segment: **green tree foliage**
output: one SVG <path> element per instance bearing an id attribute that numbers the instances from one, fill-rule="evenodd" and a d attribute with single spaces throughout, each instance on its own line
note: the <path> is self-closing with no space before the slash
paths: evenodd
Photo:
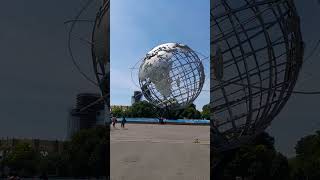
<path id="1" fill-rule="evenodd" d="M 140 101 L 135 103 L 134 103 L 129 109 L 128 113 L 126 115 L 129 117 L 152 118 L 157 117 L 158 115 L 157 108 L 153 105 L 150 103 L 146 101 Z"/>
<path id="2" fill-rule="evenodd" d="M 181 112 L 184 110 L 178 110 L 166 109 L 164 110 L 158 109 L 158 112 L 162 112 L 159 115 L 164 118 L 169 119 L 177 119 L 182 118 L 181 116 Z"/>
<path id="3" fill-rule="evenodd" d="M 40 156 L 38 163 L 38 172 L 42 174 L 42 173 L 51 174 L 56 174 L 57 172 L 57 168 L 59 164 L 58 165 L 59 159 L 60 157 L 58 153 L 48 153 L 48 155 L 46 156 Z"/>
<path id="4" fill-rule="evenodd" d="M 190 104 L 189 106 L 185 108 L 183 112 L 182 111 L 181 116 L 182 118 L 193 119 L 201 119 L 201 113 L 196 109 L 196 105 L 194 104 Z"/>
<path id="5" fill-rule="evenodd" d="M 86 130 L 82 130 L 73 136 L 68 148 L 64 153 L 66 153 L 64 156 L 66 157 L 69 167 L 68 171 L 70 175 L 77 177 L 99 177 L 104 176 L 106 171 L 107 165 L 107 148 L 106 150 L 107 144 L 107 131 L 105 127 L 99 127 Z"/>
<path id="6" fill-rule="evenodd" d="M 290 163 L 292 168 L 292 173 L 293 179 L 300 180 L 319 180 L 320 178 L 320 131 L 318 131 L 313 135 L 309 135 L 300 139 L 297 143 L 295 148 L 296 150 L 296 157 L 291 159 Z"/>
<path id="7" fill-rule="evenodd" d="M 222 160 L 224 161 L 220 172 L 219 179 L 228 180 L 232 180 L 239 177 L 256 180 L 256 179 L 263 180 L 284 180 L 289 179 L 290 171 L 288 161 L 286 157 L 279 153 L 275 151 L 273 138 L 266 133 L 263 133 L 255 139 L 254 143 L 244 145 L 230 153 Z"/>
<path id="8" fill-rule="evenodd" d="M 122 109 L 121 107 L 114 107 L 113 109 L 112 107 L 112 112 L 111 112 L 114 117 L 120 117 L 124 116 L 124 112 L 125 113 Z"/>
<path id="9" fill-rule="evenodd" d="M 42 153 L 36 151 L 30 144 L 24 142 L 20 142 L 14 146 L 4 158 L 1 164 L 2 168 L 9 167 L 11 173 L 16 174 L 23 177 L 31 177 L 37 175 L 44 174 L 42 173 L 53 175 L 63 176 L 67 176 L 71 174 L 68 170 L 69 162 L 65 156 L 68 152 L 61 153 L 55 152 L 57 153 L 51 152 L 45 155 L 41 154 Z"/>
<path id="10" fill-rule="evenodd" d="M 202 107 L 201 117 L 208 120 L 210 119 L 210 104 L 207 104 Z"/>
<path id="11" fill-rule="evenodd" d="M 131 107 L 130 105 L 129 109 L 124 111 L 121 107 L 114 107 L 112 110 L 112 115 L 116 117 L 121 117 L 126 116 L 124 117 L 141 118 L 156 118 L 161 116 L 161 117 L 169 119 L 179 119 L 181 118 L 194 119 L 209 118 L 210 112 L 209 106 L 204 106 L 205 114 L 201 114 L 201 112 L 197 110 L 195 105 L 191 104 L 187 107 L 185 109 L 181 109 L 175 110 L 169 108 L 167 109 L 160 109 L 156 107 L 152 104 L 146 101 L 135 102 Z"/>
<path id="12" fill-rule="evenodd" d="M 30 144 L 26 143 L 18 143 L 18 144 L 14 146 L 11 152 L 5 157 L 3 161 L 3 165 L 9 167 L 11 171 L 16 173 L 21 176 L 30 176 L 36 173 L 37 166 L 37 162 L 39 158 L 39 156 L 37 152 L 32 148 Z"/>

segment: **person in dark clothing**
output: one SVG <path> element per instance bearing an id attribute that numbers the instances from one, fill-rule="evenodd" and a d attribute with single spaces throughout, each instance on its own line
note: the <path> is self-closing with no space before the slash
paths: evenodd
<path id="1" fill-rule="evenodd" d="M 125 128 L 125 125 L 126 121 L 125 117 L 123 117 L 121 123 L 121 127 L 124 128 Z"/>
<path id="2" fill-rule="evenodd" d="M 117 122 L 117 121 L 116 117 L 112 117 L 112 124 L 115 129 L 115 126 Z"/>

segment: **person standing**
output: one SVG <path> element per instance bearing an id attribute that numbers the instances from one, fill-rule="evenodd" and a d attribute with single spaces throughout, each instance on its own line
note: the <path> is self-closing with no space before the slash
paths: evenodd
<path id="1" fill-rule="evenodd" d="M 117 118 L 113 116 L 112 119 L 112 124 L 115 129 L 115 125 L 117 122 Z"/>
<path id="2" fill-rule="evenodd" d="M 124 128 L 125 128 L 125 126 L 126 120 L 124 116 L 123 117 L 121 123 L 121 127 Z"/>

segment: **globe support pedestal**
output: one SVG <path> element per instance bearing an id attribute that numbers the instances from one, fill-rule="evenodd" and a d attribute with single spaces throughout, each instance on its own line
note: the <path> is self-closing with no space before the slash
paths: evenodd
<path id="1" fill-rule="evenodd" d="M 161 119 L 165 118 L 168 119 L 175 117 L 173 116 L 179 117 L 183 111 L 183 109 L 175 109 L 168 107 L 164 107 L 166 108 L 158 108 L 159 110 L 157 116 L 158 120 L 159 118 L 159 123 L 162 124 L 164 124 L 164 122 L 161 123 Z M 175 114 L 172 114 L 173 113 Z"/>

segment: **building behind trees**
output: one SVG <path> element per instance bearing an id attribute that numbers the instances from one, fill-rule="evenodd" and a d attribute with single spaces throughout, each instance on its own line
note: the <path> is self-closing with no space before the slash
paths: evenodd
<path id="1" fill-rule="evenodd" d="M 140 102 L 142 100 L 142 96 L 143 96 L 141 91 L 134 91 L 134 93 L 132 97 L 131 98 L 131 105 L 132 105 L 137 102 Z"/>
<path id="2" fill-rule="evenodd" d="M 76 105 L 69 113 L 68 126 L 67 139 L 70 139 L 72 135 L 80 130 L 84 129 L 88 129 L 99 125 L 105 125 L 105 105 L 103 100 L 98 100 L 102 98 L 100 94 L 92 93 L 81 93 L 77 95 L 76 101 Z"/>

